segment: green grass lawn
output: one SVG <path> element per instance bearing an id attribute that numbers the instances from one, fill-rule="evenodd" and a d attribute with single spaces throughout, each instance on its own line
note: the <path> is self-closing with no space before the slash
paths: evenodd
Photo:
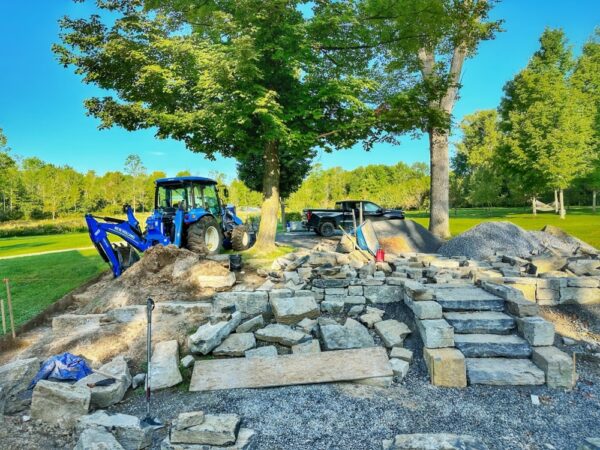
<path id="1" fill-rule="evenodd" d="M 93 245 L 87 232 L 82 233 L 75 233 L 31 236 L 24 236 L 4 238 L 0 238 L 0 256 L 9 256 L 43 252 L 48 251 L 89 247 Z"/>
<path id="2" fill-rule="evenodd" d="M 75 251 L 53 254 L 31 256 L 4 260 L 0 260 L 0 279 L 9 278 L 10 282 L 15 320 L 16 326 L 30 319 L 72 290 L 84 283 L 108 268 L 94 248 L 93 250 Z M 4 283 L 0 288 L 0 296 L 4 299 L 6 307 L 6 293 Z M 0 335 L 3 331 L 0 327 Z"/>
<path id="3" fill-rule="evenodd" d="M 590 208 L 573 208 L 568 210 L 567 217 L 563 220 L 557 215 L 550 212 L 538 213 L 537 216 L 532 215 L 530 210 L 526 210 L 522 208 L 506 208 L 478 209 L 471 208 L 465 209 L 452 210 L 450 220 L 451 235 L 455 236 L 484 221 L 509 221 L 527 230 L 540 230 L 546 225 L 553 225 L 600 249 L 600 212 L 593 214 Z M 407 217 L 427 227 L 428 221 L 426 212 L 407 212 Z"/>

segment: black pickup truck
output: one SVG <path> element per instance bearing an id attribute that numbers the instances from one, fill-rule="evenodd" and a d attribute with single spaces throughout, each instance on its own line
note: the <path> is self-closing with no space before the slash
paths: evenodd
<path id="1" fill-rule="evenodd" d="M 363 220 L 369 219 L 374 220 L 396 220 L 405 218 L 404 212 L 399 209 L 393 210 L 385 209 L 370 201 L 364 201 L 346 200 L 335 203 L 335 209 L 304 209 L 302 219 L 303 225 L 308 231 L 313 230 L 318 234 L 327 237 L 332 236 L 340 225 L 345 229 L 352 229 L 353 225 L 353 210 L 357 225 L 360 217 L 360 209 L 362 204 Z"/>

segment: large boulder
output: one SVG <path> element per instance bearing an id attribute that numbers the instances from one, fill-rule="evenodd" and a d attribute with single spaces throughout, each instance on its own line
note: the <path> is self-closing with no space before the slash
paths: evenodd
<path id="1" fill-rule="evenodd" d="M 92 414 L 80 418 L 77 422 L 75 431 L 76 435 L 80 435 L 87 429 L 98 429 L 110 431 L 125 450 L 136 450 L 145 448 L 150 446 L 152 442 L 152 427 L 143 427 L 139 418 L 130 415 L 120 414 L 110 414 L 103 410 L 99 410 Z"/>
<path id="2" fill-rule="evenodd" d="M 37 357 L 28 359 L 16 360 L 0 367 L 0 387 L 2 387 L 5 404 L 5 414 L 13 414 L 27 408 L 31 402 L 31 396 L 29 395 L 28 388 L 30 383 L 40 369 L 40 361 Z"/>
<path id="3" fill-rule="evenodd" d="M 158 390 L 174 386 L 183 381 L 182 375 L 179 370 L 179 365 L 178 342 L 174 340 L 160 342 L 155 345 L 151 360 L 150 369 L 150 386 L 152 391 Z"/>
<path id="4" fill-rule="evenodd" d="M 195 333 L 189 336 L 188 341 L 189 348 L 192 353 L 200 353 L 205 355 L 209 353 L 215 348 L 222 343 L 227 336 L 232 333 L 234 329 L 240 325 L 242 318 L 242 314 L 236 310 L 228 321 L 221 321 L 214 324 L 209 322 L 200 326 Z"/>
<path id="5" fill-rule="evenodd" d="M 331 323 L 320 326 L 320 333 L 326 350 L 333 350 L 372 347 L 375 346 L 374 340 L 366 328 L 354 319 L 348 318 L 343 326 L 336 323 Z"/>
<path id="6" fill-rule="evenodd" d="M 71 429 L 80 417 L 88 414 L 91 398 L 91 391 L 87 386 L 42 380 L 37 383 L 33 393 L 31 407 L 31 417 L 42 421 L 52 425 L 57 425 L 66 429 Z"/>
<path id="7" fill-rule="evenodd" d="M 95 408 L 105 408 L 121 401 L 132 382 L 132 378 L 126 361 L 123 356 L 118 356 L 108 363 L 104 365 L 99 369 L 103 374 L 97 373 L 93 373 L 79 380 L 76 384 L 83 386 L 89 386 L 107 378 L 105 374 L 114 376 L 116 382 L 107 386 L 95 386 L 91 387 L 91 406 Z"/>

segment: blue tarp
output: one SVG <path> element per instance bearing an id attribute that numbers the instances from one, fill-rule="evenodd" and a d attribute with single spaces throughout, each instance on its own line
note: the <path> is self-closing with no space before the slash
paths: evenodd
<path id="1" fill-rule="evenodd" d="M 76 381 L 92 373 L 93 372 L 83 358 L 66 352 L 62 354 L 56 355 L 49 358 L 45 361 L 37 374 L 30 384 L 29 389 L 32 389 L 41 379 L 50 379 L 62 381 Z"/>

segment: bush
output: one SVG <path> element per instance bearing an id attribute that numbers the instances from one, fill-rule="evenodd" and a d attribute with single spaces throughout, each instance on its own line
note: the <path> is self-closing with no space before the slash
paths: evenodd
<path id="1" fill-rule="evenodd" d="M 299 212 L 294 212 L 286 212 L 286 221 L 301 221 L 302 219 L 302 214 Z"/>
<path id="2" fill-rule="evenodd" d="M 23 220 L 13 221 L 0 224 L 0 238 L 23 236 L 45 235 L 52 234 L 60 234 L 78 232 L 84 232 L 88 230 L 83 218 L 77 219 L 58 219 L 54 221 L 50 220 L 31 221 Z"/>

